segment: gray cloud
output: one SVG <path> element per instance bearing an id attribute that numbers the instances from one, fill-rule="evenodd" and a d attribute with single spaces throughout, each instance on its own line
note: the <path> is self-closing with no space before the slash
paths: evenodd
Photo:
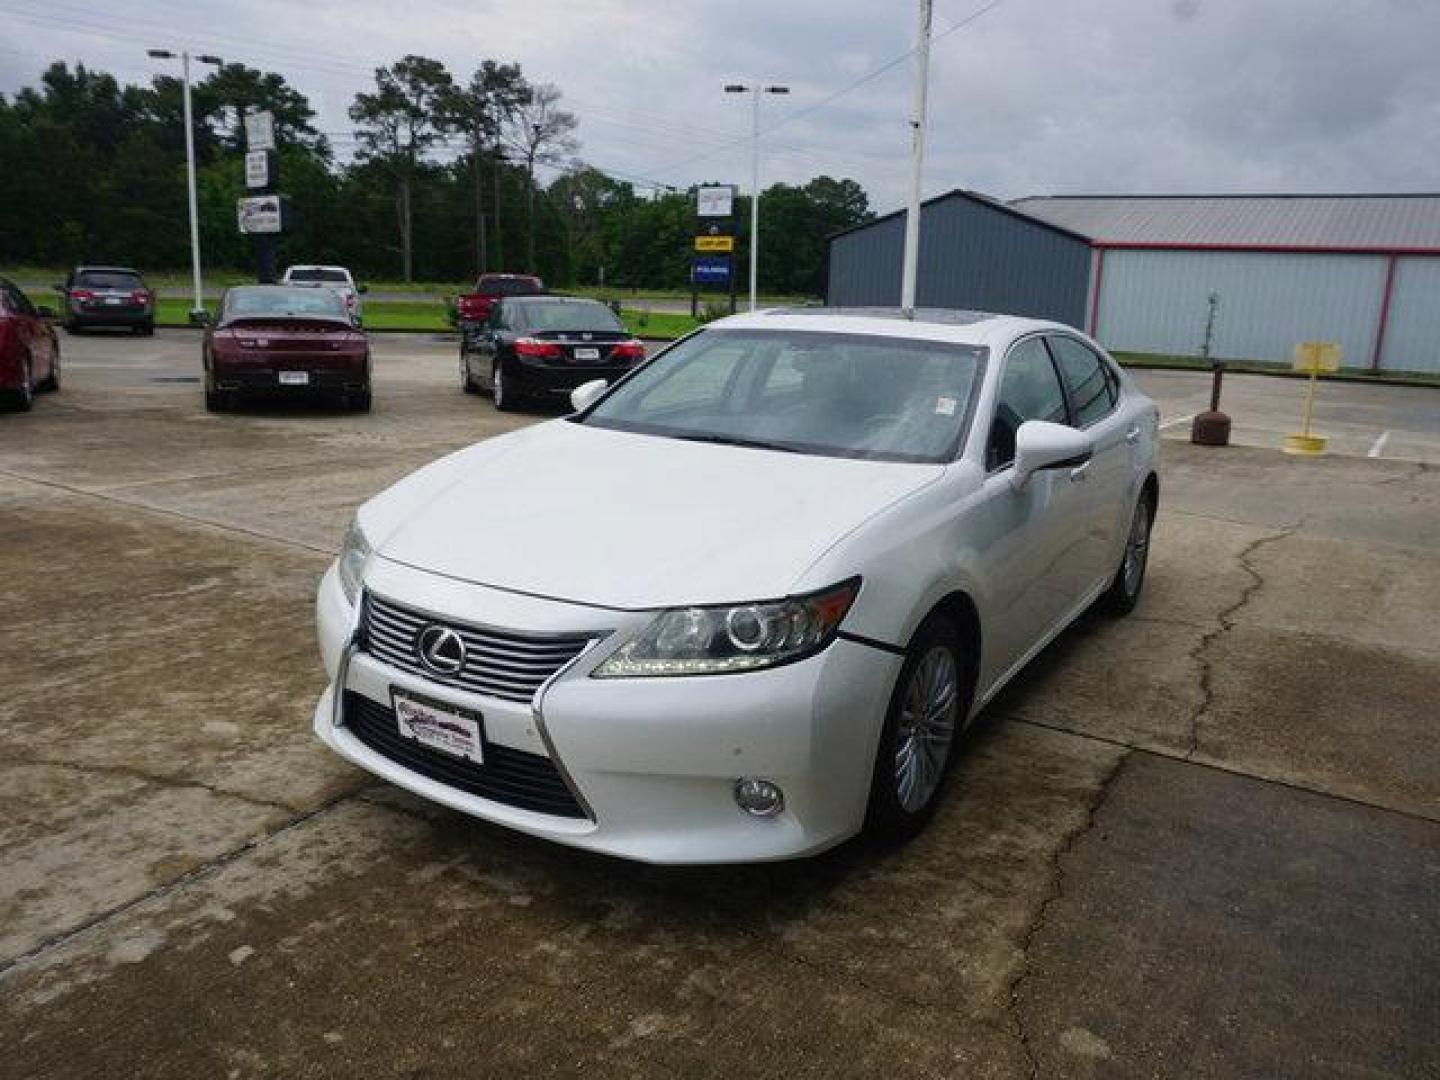
<path id="1" fill-rule="evenodd" d="M 970 187 L 998 195 L 1090 191 L 1413 190 L 1434 188 L 1434 163 L 1440 155 L 1440 68 L 1430 56 L 1440 36 L 1440 4 L 1415 0 L 1008 0 L 972 25 L 935 43 L 926 190 Z M 0 92 L 34 81 L 46 58 L 80 59 L 134 82 L 151 71 L 142 47 L 186 37 L 240 60 L 282 72 L 312 99 L 343 151 L 349 126 L 344 110 L 372 67 L 410 51 L 436 56 L 463 75 L 484 57 L 519 60 L 534 79 L 559 83 L 581 121 L 582 156 L 609 170 L 677 185 L 708 179 L 748 182 L 748 106 L 720 89 L 734 79 L 786 82 L 793 94 L 764 102 L 763 126 L 780 125 L 766 138 L 764 180 L 800 181 L 821 172 L 858 178 L 883 210 L 899 204 L 905 188 L 910 65 L 902 64 L 816 112 L 787 119 L 903 52 L 913 43 L 913 4 L 836 4 L 831 0 L 709 0 L 680 4 L 659 0 L 413 0 L 403 5 L 372 0 L 256 0 L 245 5 L 198 0 L 181 11 L 155 0 L 131 0 L 122 14 L 101 15 L 73 0 L 0 0 L 5 12 L 30 11 L 34 19 L 6 18 L 0 34 Z M 971 14 L 982 0 L 939 0 L 937 32 Z"/>

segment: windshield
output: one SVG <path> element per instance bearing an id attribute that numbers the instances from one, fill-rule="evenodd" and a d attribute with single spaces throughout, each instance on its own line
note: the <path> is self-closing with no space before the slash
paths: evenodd
<path id="1" fill-rule="evenodd" d="M 293 268 L 288 272 L 288 277 L 291 282 L 306 283 L 318 283 L 348 285 L 349 281 L 347 274 L 342 270 L 338 270 L 322 268 Z"/>
<path id="2" fill-rule="evenodd" d="M 347 321 L 349 317 L 338 294 L 330 290 L 264 286 L 233 289 L 226 295 L 225 316 L 227 320 L 242 317 L 296 316 L 321 317 Z"/>
<path id="3" fill-rule="evenodd" d="M 985 359 L 984 348 L 900 338 L 805 331 L 715 331 L 694 335 L 647 363 L 608 395 L 580 422 L 597 426 L 697 441 L 753 445 L 820 455 L 909 462 L 939 462 L 953 459 L 963 438 Z"/>
<path id="4" fill-rule="evenodd" d="M 538 332 L 551 331 L 619 331 L 623 328 L 609 307 L 594 301 L 564 301 L 507 305 L 506 312 L 514 311 L 518 326 Z"/>
<path id="5" fill-rule="evenodd" d="M 139 275 L 132 272 L 109 270 L 89 270 L 76 273 L 74 281 L 74 286 L 107 289 L 135 290 L 143 287 Z"/>

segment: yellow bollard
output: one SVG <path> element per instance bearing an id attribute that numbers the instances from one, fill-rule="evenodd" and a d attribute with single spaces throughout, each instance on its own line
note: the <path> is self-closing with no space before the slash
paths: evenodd
<path id="1" fill-rule="evenodd" d="M 1285 453 L 1303 456 L 1316 456 L 1324 453 L 1327 441 L 1325 437 L 1313 434 L 1311 430 L 1314 398 L 1318 374 L 1322 371 L 1337 371 L 1340 365 L 1341 352 L 1339 342 L 1297 342 L 1294 355 L 1294 370 L 1309 373 L 1309 380 L 1303 410 L 1303 431 L 1285 436 L 1283 447 Z"/>

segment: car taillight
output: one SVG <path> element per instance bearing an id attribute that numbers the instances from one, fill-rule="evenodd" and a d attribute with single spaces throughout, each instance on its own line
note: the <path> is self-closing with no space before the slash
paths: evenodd
<path id="1" fill-rule="evenodd" d="M 617 343 L 613 348 L 611 355 L 613 359 L 622 360 L 641 360 L 645 358 L 644 346 L 637 338 Z"/>
<path id="2" fill-rule="evenodd" d="M 142 305 L 148 303 L 150 298 L 149 294 L 146 290 L 138 289 L 132 292 L 131 297 L 134 302 Z"/>
<path id="3" fill-rule="evenodd" d="M 516 339 L 514 346 L 517 356 L 533 358 L 556 359 L 563 357 L 563 350 L 559 345 L 528 337 Z"/>
<path id="4" fill-rule="evenodd" d="M 86 289 L 75 289 L 70 292 L 71 299 L 82 301 L 88 301 L 93 299 L 95 295 L 93 291 Z"/>

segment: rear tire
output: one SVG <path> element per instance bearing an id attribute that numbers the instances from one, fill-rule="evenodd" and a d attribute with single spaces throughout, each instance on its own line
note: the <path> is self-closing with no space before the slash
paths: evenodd
<path id="1" fill-rule="evenodd" d="M 362 413 L 370 413 L 372 406 L 372 392 L 368 382 L 362 391 L 348 395 L 348 403 L 352 411 Z"/>
<path id="2" fill-rule="evenodd" d="M 495 407 L 500 412 L 514 412 L 518 407 L 518 402 L 514 393 L 505 387 L 502 363 L 497 360 L 492 369 L 492 395 Z"/>
<path id="3" fill-rule="evenodd" d="M 205 394 L 205 407 L 208 412 L 217 413 L 229 411 L 233 406 L 231 395 L 225 392 L 206 389 Z"/>
<path id="4" fill-rule="evenodd" d="M 36 389 L 47 392 L 56 392 L 60 391 L 61 375 L 61 359 L 57 348 L 51 362 L 51 370 L 49 376 L 38 385 Z"/>
<path id="5" fill-rule="evenodd" d="M 1148 560 L 1149 543 L 1155 509 L 1154 498 L 1147 488 L 1142 493 L 1136 505 L 1119 567 L 1103 599 L 1103 606 L 1107 613 L 1115 617 L 1127 615 L 1137 606 L 1143 587 Z"/>
<path id="6" fill-rule="evenodd" d="M 154 335 L 155 331 L 155 327 L 153 322 L 145 323 L 140 332 L 143 336 L 150 337 Z"/>
<path id="7" fill-rule="evenodd" d="M 480 393 L 480 388 L 473 378 L 470 372 L 467 355 L 462 347 L 459 362 L 459 370 L 461 387 L 463 392 L 469 394 L 476 394 Z"/>
<path id="8" fill-rule="evenodd" d="M 82 332 L 78 322 L 72 319 L 67 319 L 61 324 L 67 334 L 77 336 Z"/>
<path id="9" fill-rule="evenodd" d="M 876 752 L 867 813 L 867 828 L 882 839 L 902 841 L 919 832 L 933 816 L 967 720 L 973 691 L 969 683 L 966 650 L 971 647 L 957 626 L 943 615 L 933 615 L 915 632 L 894 689 Z"/>

